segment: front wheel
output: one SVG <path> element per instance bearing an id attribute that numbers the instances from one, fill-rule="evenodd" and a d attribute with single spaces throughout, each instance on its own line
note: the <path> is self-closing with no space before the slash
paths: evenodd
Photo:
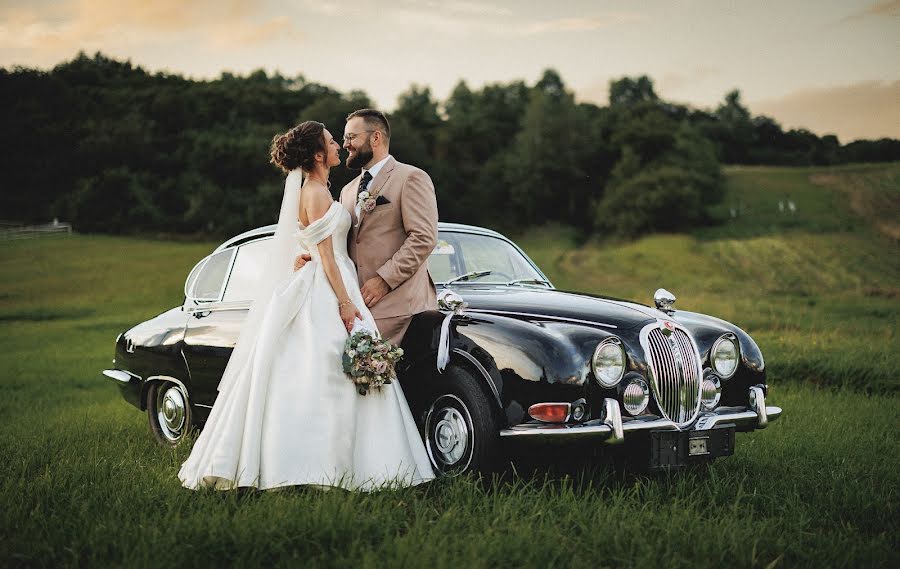
<path id="1" fill-rule="evenodd" d="M 425 413 L 424 428 L 425 446 L 434 469 L 440 474 L 456 475 L 470 471 L 489 472 L 495 469 L 500 457 L 499 425 L 491 401 L 476 378 L 466 370 L 456 367 L 449 367 L 436 381 Z"/>
<path id="2" fill-rule="evenodd" d="M 151 385 L 148 392 L 147 410 L 150 429 L 157 441 L 164 445 L 175 446 L 181 443 L 187 436 L 193 427 L 191 410 L 187 394 L 182 386 L 172 382 L 164 381 L 158 381 Z"/>

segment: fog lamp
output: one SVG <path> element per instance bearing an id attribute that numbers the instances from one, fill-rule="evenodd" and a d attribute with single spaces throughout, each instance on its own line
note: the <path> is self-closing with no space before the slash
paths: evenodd
<path id="1" fill-rule="evenodd" d="M 641 378 L 634 378 L 629 381 L 623 392 L 623 405 L 625 409 L 630 415 L 635 416 L 644 412 L 648 405 L 650 392 L 647 383 Z"/>
<path id="2" fill-rule="evenodd" d="M 704 379 L 702 383 L 701 402 L 704 409 L 708 411 L 715 409 L 719 404 L 721 397 L 721 383 L 717 375 L 709 374 Z"/>
<path id="3" fill-rule="evenodd" d="M 575 421 L 581 422 L 585 419 L 587 414 L 587 410 L 586 405 L 583 399 L 581 399 L 573 404 L 571 407 L 571 419 Z"/>

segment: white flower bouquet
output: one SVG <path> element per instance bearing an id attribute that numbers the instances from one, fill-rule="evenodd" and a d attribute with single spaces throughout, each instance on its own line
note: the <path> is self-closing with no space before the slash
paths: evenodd
<path id="1" fill-rule="evenodd" d="M 395 366 L 404 353 L 400 347 L 395 347 L 388 341 L 383 339 L 357 319 L 346 342 L 342 359 L 343 371 L 357 387 L 358 392 L 362 395 L 366 395 L 370 389 L 379 389 L 383 385 L 390 384 L 396 377 Z"/>

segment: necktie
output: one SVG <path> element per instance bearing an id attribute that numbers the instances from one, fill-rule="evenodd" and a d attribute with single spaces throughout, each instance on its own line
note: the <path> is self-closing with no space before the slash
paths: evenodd
<path id="1" fill-rule="evenodd" d="M 363 173 L 358 189 L 358 193 L 365 191 L 368 184 L 372 179 L 371 173 L 368 170 Z"/>
<path id="2" fill-rule="evenodd" d="M 358 192 L 357 197 L 361 192 L 365 191 L 368 184 L 372 179 L 371 173 L 367 169 L 363 174 L 358 187 Z M 355 212 L 357 219 L 357 224 L 358 226 L 361 214 L 361 203 L 358 199 L 355 206 Z"/>

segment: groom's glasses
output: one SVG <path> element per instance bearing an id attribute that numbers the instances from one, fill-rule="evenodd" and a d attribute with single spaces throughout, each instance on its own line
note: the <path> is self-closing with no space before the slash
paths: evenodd
<path id="1" fill-rule="evenodd" d="M 373 130 L 367 130 L 357 133 L 349 133 L 344 135 L 342 140 L 346 143 L 351 141 L 356 137 L 364 133 L 371 133 L 375 131 Z"/>

